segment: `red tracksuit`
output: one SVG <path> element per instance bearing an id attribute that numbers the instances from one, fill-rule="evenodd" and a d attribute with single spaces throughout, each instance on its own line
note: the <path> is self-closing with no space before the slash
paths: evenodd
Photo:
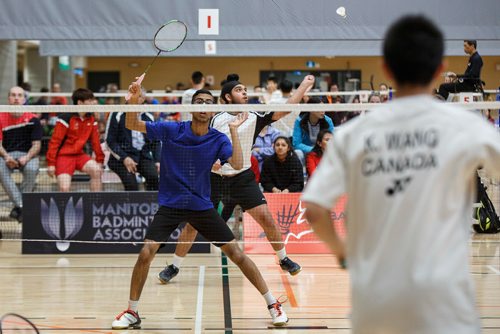
<path id="1" fill-rule="evenodd" d="M 97 122 L 92 115 L 87 116 L 83 118 L 76 114 L 63 114 L 58 119 L 48 147 L 47 156 L 47 162 L 48 166 L 56 166 L 56 160 L 62 156 L 74 157 L 77 158 L 84 154 L 83 149 L 86 142 L 90 139 L 93 150 L 96 155 L 96 160 L 99 164 L 104 162 L 104 154 L 101 148 L 98 130 Z"/>

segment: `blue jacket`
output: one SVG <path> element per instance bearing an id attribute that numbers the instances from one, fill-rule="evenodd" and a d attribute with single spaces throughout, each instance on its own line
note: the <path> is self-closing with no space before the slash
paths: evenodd
<path id="1" fill-rule="evenodd" d="M 293 143 L 294 149 L 303 151 L 305 153 L 309 153 L 315 145 L 315 141 L 311 141 L 309 133 L 303 131 L 300 124 L 302 118 L 298 117 L 295 122 L 294 126 L 293 135 Z M 334 126 L 331 118 L 325 115 L 324 118 L 327 122 L 329 126 L 329 130 L 333 132 Z"/>
<path id="2" fill-rule="evenodd" d="M 156 162 L 160 162 L 161 149 L 161 145 L 159 141 L 152 141 L 143 134 L 145 143 L 140 151 L 133 147 L 132 142 L 132 131 L 125 127 L 125 114 L 122 112 L 114 112 L 109 117 L 106 129 L 106 143 L 111 152 L 111 157 L 121 161 L 128 157 L 132 158 L 137 164 L 142 159 L 152 160 Z M 142 113 L 140 118 L 144 121 L 154 121 L 154 117 L 149 113 Z"/>

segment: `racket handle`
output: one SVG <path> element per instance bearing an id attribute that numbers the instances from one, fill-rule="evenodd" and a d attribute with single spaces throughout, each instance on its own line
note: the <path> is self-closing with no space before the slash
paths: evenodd
<path id="1" fill-rule="evenodd" d="M 141 85 L 142 81 L 143 81 L 146 74 L 147 73 L 143 73 L 135 82 L 136 84 Z M 126 95 L 125 100 L 128 101 L 129 101 L 131 97 L 131 93 L 130 92 Z"/>

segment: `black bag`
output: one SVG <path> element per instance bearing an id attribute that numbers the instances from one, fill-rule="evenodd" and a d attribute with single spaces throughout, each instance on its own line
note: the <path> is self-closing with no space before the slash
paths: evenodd
<path id="1" fill-rule="evenodd" d="M 475 232 L 480 233 L 496 233 L 500 232 L 500 219 L 496 213 L 495 208 L 488 195 L 486 191 L 487 188 L 483 185 L 478 175 L 477 180 L 477 189 L 478 203 L 474 206 L 473 217 L 477 223 L 473 224 L 473 228 Z"/>

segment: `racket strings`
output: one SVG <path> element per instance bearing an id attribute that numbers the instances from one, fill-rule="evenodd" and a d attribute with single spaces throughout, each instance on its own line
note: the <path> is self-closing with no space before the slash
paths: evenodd
<path id="1" fill-rule="evenodd" d="M 169 52 L 173 51 L 179 47 L 184 41 L 187 35 L 187 28 L 184 23 L 174 20 L 164 25 L 159 29 L 155 35 L 154 40 L 155 47 L 160 51 Z"/>

